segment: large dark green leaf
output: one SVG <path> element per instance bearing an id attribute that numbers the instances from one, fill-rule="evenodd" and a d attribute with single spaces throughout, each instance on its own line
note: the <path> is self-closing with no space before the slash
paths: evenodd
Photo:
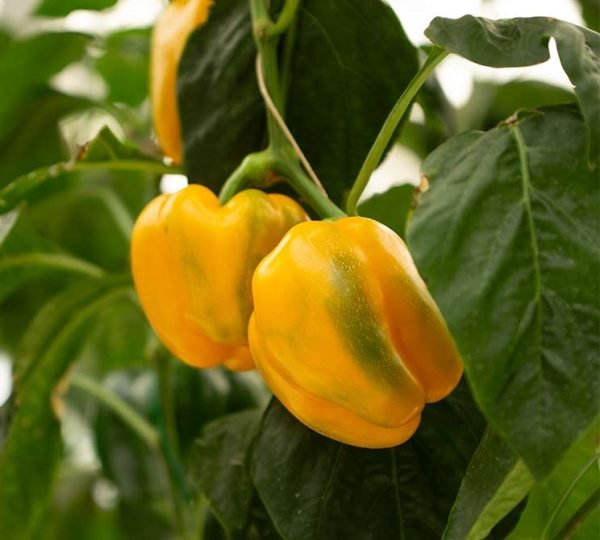
<path id="1" fill-rule="evenodd" d="M 114 6 L 118 0 L 42 0 L 42 1 L 36 11 L 36 15 L 55 17 L 63 17 L 75 10 L 102 10 Z"/>
<path id="2" fill-rule="evenodd" d="M 263 143 L 265 135 L 264 109 L 255 79 L 255 63 L 256 49 L 253 40 L 249 4 L 235 0 L 219 0 L 212 8 L 208 22 L 191 35 L 180 62 L 178 81 L 178 99 L 184 145 L 186 168 L 191 179 L 209 186 L 216 190 L 247 154 L 260 148 Z"/>
<path id="3" fill-rule="evenodd" d="M 451 139 L 429 156 L 422 166 L 431 186 L 411 220 L 409 240 L 417 265 L 444 314 L 464 358 L 467 374 L 475 396 L 493 427 L 523 459 L 539 480 L 548 474 L 568 448 L 590 424 L 597 413 L 600 388 L 598 359 L 599 287 L 600 184 L 585 162 L 585 126 L 579 114 L 571 108 L 555 108 L 529 114 L 488 132 L 468 132 Z"/>
<path id="4" fill-rule="evenodd" d="M 275 399 L 268 408 L 254 449 L 253 476 L 258 492 L 279 532 L 291 540 L 311 538 L 328 539 L 349 539 L 413 538 L 439 540 L 468 462 L 480 439 L 483 429 L 482 422 L 465 385 L 461 385 L 447 400 L 426 407 L 421 425 L 415 435 L 407 443 L 391 449 L 367 450 L 345 445 L 324 437 L 303 426 Z"/>
<path id="5" fill-rule="evenodd" d="M 139 105 L 148 95 L 150 28 L 130 29 L 112 34 L 106 39 L 104 52 L 96 61 L 96 68 L 108 84 L 109 91 L 108 99 L 114 102 L 119 102 L 134 106 Z"/>
<path id="6" fill-rule="evenodd" d="M 117 296 L 123 293 L 123 289 L 107 288 L 92 285 L 84 288 L 77 286 L 63 296 L 63 303 L 69 307 L 68 316 L 60 310 L 48 314 L 43 325 L 38 326 L 42 333 L 28 351 L 26 360 L 20 367 L 15 389 L 15 406 L 6 440 L 0 456 L 0 537 L 17 540 L 27 538 L 45 506 L 61 449 L 60 429 L 52 406 L 53 392 L 81 345 L 85 337 L 83 330 L 97 313 Z"/>
<path id="7" fill-rule="evenodd" d="M 573 540 L 584 540 L 594 538 L 600 529 L 600 517 L 597 500 L 595 516 L 589 518 L 584 528 L 583 523 L 588 515 L 579 512 L 585 509 L 586 502 L 595 496 L 597 499 L 600 482 L 600 473 L 598 461 L 600 456 L 599 439 L 600 424 L 596 423 L 568 452 L 547 480 L 533 489 L 529 497 L 528 502 L 517 527 L 510 537 L 511 540 L 536 540 L 542 538 L 567 538 L 567 531 L 571 533 L 580 525 L 580 530 L 573 536 Z M 568 524 L 574 524 L 573 531 L 568 531 Z"/>
<path id="8" fill-rule="evenodd" d="M 487 538 L 492 528 L 504 518 L 527 494 L 533 483 L 533 478 L 522 461 L 517 458 L 505 442 L 493 432 L 487 430 L 466 471 L 455 503 L 452 509 L 444 535 L 444 540 L 480 540 Z"/>
<path id="9" fill-rule="evenodd" d="M 416 51 L 406 37 L 393 11 L 380 0 L 338 0 L 334 2 L 308 0 L 302 3 L 297 19 L 295 43 L 290 65 L 283 77 L 290 82 L 287 112 L 289 126 L 334 199 L 340 201 L 353 180 L 385 118 L 417 69 Z M 215 4 L 207 23 L 191 36 L 181 61 L 178 82 L 179 105 L 185 148 L 186 165 L 191 178 L 217 189 L 247 153 L 261 148 L 265 144 L 264 110 L 255 80 L 255 46 L 252 39 L 250 14 L 247 3 L 225 0 Z"/>
<path id="10" fill-rule="evenodd" d="M 242 530 L 248 522 L 248 514 L 254 493 L 254 488 L 247 470 L 246 460 L 249 448 L 257 433 L 260 420 L 260 410 L 255 409 L 227 416 L 208 424 L 204 430 L 202 438 L 197 440 L 193 460 L 194 477 L 199 488 L 208 499 L 212 509 L 223 526 L 231 533 Z"/>
<path id="11" fill-rule="evenodd" d="M 389 112 L 418 69 L 416 51 L 405 35 L 401 25 L 391 8 L 380 0 L 337 0 L 333 2 L 318 0 L 305 0 L 301 5 L 297 23 L 297 33 L 290 73 L 290 83 L 287 112 L 289 126 L 333 200 L 339 203 L 350 188 L 365 157 Z"/>
<path id="12" fill-rule="evenodd" d="M 600 155 L 600 56 L 600 34 L 566 22 L 547 17 L 519 18 L 494 21 L 468 15 L 455 20 L 436 17 L 424 33 L 437 45 L 477 63 L 493 67 L 507 67 L 526 66 L 540 63 L 549 59 L 548 43 L 550 38 L 554 38 L 562 66 L 573 85 L 586 121 L 589 139 L 588 144 L 588 158 L 591 164 L 597 165 Z"/>

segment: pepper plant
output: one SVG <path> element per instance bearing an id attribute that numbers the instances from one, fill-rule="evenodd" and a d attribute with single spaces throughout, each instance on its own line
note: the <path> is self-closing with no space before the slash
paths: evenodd
<path id="1" fill-rule="evenodd" d="M 12 361 L 12 393 L 0 410 L 0 538 L 356 539 L 592 539 L 600 527 L 598 449 L 600 314 L 600 39 L 597 8 L 589 1 L 580 2 L 589 29 L 548 17 L 490 20 L 468 15 L 455 20 L 436 17 L 425 31 L 431 45 L 417 49 L 403 32 L 402 21 L 383 0 L 214 0 L 174 0 L 169 8 L 188 14 L 157 26 L 149 81 L 151 29 L 132 29 L 99 36 L 55 29 L 75 9 L 103 10 L 117 0 L 42 0 L 31 17 L 53 17 L 55 28 L 24 35 L 8 28 L 0 31 L 0 149 L 0 348 Z M 200 342 L 189 342 L 185 354 L 172 344 L 193 302 L 202 302 L 202 294 L 185 288 L 166 260 L 173 244 L 159 239 L 130 254 L 133 225 L 145 206 L 160 193 L 161 176 L 182 173 L 211 206 L 244 199 L 284 200 L 295 213 L 267 251 L 306 213 L 332 230 L 350 216 L 364 216 L 389 227 L 390 245 L 407 247 L 426 286 L 465 364 L 461 383 L 446 397 L 424 407 L 417 431 L 390 448 L 364 448 L 340 442 L 335 433 L 315 428 L 328 413 L 315 407 L 309 423 L 286 399 L 292 387 L 262 380 L 258 372 L 196 367 L 226 362 L 229 349 L 207 363 L 193 360 Z M 572 91 L 532 81 L 477 84 L 470 102 L 460 110 L 453 109 L 436 80 L 435 68 L 451 54 L 491 68 L 530 66 L 548 60 L 551 41 Z M 422 159 L 420 186 L 405 183 L 365 199 L 364 188 L 388 151 L 398 144 L 410 148 Z M 344 312 L 344 328 L 357 356 L 376 358 L 380 329 L 408 324 L 392 305 L 390 320 L 364 320 Z M 54 76 L 75 62 L 103 80 L 104 98 L 62 92 Z M 301 323 L 319 312 L 286 288 L 280 295 L 304 303 L 287 305 L 287 324 L 299 313 L 294 355 L 313 350 Z M 232 252 L 206 252 L 207 241 L 193 255 L 226 274 L 237 265 Z M 153 139 L 149 109 L 149 89 L 172 100 L 170 107 L 152 109 L 163 152 Z M 338 291 L 348 306 L 374 276 L 364 275 Z M 334 379 L 317 378 L 315 384 L 344 391 L 350 367 L 340 367 Z M 146 298 L 156 294 L 166 303 L 177 289 L 182 303 L 148 312 Z M 239 324 L 235 299 L 211 309 L 213 324 L 225 313 Z M 270 254 L 255 280 L 263 291 L 273 291 Z M 199 239 L 192 216 L 179 229 L 187 247 Z M 381 396 L 373 385 L 358 401 L 361 413 Z M 424 356 L 432 334 L 425 331 L 415 349 L 415 366 Z M 338 365 L 332 348 L 320 347 L 321 365 Z M 178 318 L 175 326 L 160 322 L 167 312 Z M 418 106 L 424 114 L 422 123 L 409 114 Z M 202 3 L 201 17 L 185 10 Z M 367 253 L 369 240 L 352 240 Z M 270 353 L 260 341 L 261 364 Z M 253 310 L 245 304 L 242 327 Z M 256 251 L 254 268 L 267 253 Z M 147 322 L 142 303 L 162 342 Z"/>

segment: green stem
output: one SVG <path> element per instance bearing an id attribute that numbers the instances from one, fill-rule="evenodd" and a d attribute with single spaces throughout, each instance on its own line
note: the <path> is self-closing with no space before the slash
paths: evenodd
<path id="1" fill-rule="evenodd" d="M 300 0 L 286 0 L 278 21 L 274 24 L 270 17 L 265 0 L 250 0 L 255 40 L 259 54 L 260 64 L 258 83 L 267 105 L 267 113 L 269 133 L 269 147 L 262 155 L 262 161 L 255 163 L 254 182 L 260 182 L 260 176 L 264 177 L 270 172 L 283 177 L 306 201 L 322 218 L 337 218 L 345 215 L 307 175 L 297 162 L 303 157 L 295 153 L 300 150 L 288 140 L 282 115 L 284 96 L 280 82 L 277 55 L 277 47 L 279 36 L 294 22 Z M 247 173 L 251 164 L 243 162 L 226 183 L 221 193 L 221 202 L 226 200 L 251 176 Z"/>
<path id="2" fill-rule="evenodd" d="M 108 407 L 146 443 L 148 447 L 154 450 L 158 450 L 160 445 L 160 439 L 158 431 L 144 418 L 120 397 L 106 389 L 100 384 L 91 378 L 85 375 L 77 373 L 73 375 L 70 380 L 70 385 L 84 391 L 93 396 Z"/>
<path id="3" fill-rule="evenodd" d="M 347 212 L 351 215 L 357 215 L 358 201 L 368 182 L 373 172 L 378 165 L 401 120 L 408 109 L 413 99 L 435 68 L 449 53 L 441 48 L 434 46 L 424 64 L 400 97 L 385 121 L 358 174 L 347 200 Z"/>
<path id="4" fill-rule="evenodd" d="M 574 535 L 579 526 L 585 522 L 587 518 L 600 504 L 600 488 L 594 491 L 554 538 L 556 540 L 568 540 Z"/>
<path id="5" fill-rule="evenodd" d="M 208 506 L 208 502 L 204 494 L 200 493 L 197 497 L 194 506 L 194 513 L 196 517 L 195 526 L 195 530 L 197 531 L 196 540 L 204 540 L 205 532 L 206 518 L 206 514 Z"/>
<path id="6" fill-rule="evenodd" d="M 268 29 L 272 27 L 273 23 L 270 17 L 265 0 L 250 0 L 250 4 L 252 16 L 254 38 L 262 63 L 262 69 L 267 89 L 277 109 L 281 112 L 282 97 L 277 58 L 277 49 L 278 35 L 269 35 Z M 267 123 L 269 139 L 269 145 L 274 148 L 281 148 L 285 143 L 285 139 L 271 113 L 267 109 Z"/>
<path id="7" fill-rule="evenodd" d="M 0 260 L 0 269 L 36 266 L 59 269 L 71 272 L 80 273 L 93 278 L 101 278 L 105 276 L 105 272 L 99 267 L 84 260 L 74 257 L 60 254 L 42 253 L 36 253 L 34 252 L 21 255 L 7 256 Z"/>
<path id="8" fill-rule="evenodd" d="M 283 49 L 283 58 L 281 68 L 282 110 L 283 118 L 285 115 L 287 104 L 287 99 L 291 82 L 291 70 L 293 55 L 297 37 L 298 17 L 295 16 L 291 22 L 286 33 Z"/>
<path id="9" fill-rule="evenodd" d="M 600 458 L 600 454 L 595 454 L 579 472 L 570 484 L 550 515 L 542 532 L 541 538 L 546 539 L 552 524 L 573 490 L 584 475 L 593 465 L 597 463 Z"/>
<path id="10" fill-rule="evenodd" d="M 249 186 L 259 186 L 264 183 L 264 179 L 266 174 L 271 168 L 275 160 L 274 153 L 270 148 L 247 156 L 225 182 L 220 192 L 219 197 L 221 204 L 224 204 L 232 198 L 236 193 Z"/>
<path id="11" fill-rule="evenodd" d="M 241 189 L 250 186 L 265 186 L 265 178 L 277 176 L 284 180 L 305 199 L 308 204 L 323 218 L 335 218 L 344 217 L 345 213 L 320 191 L 316 184 L 312 181 L 299 165 L 294 156 L 290 156 L 291 150 L 287 152 L 277 150 L 272 148 L 247 156 L 237 169 L 233 173 L 224 184 L 218 199 L 224 204 Z"/>
<path id="12" fill-rule="evenodd" d="M 187 537 L 186 507 L 190 500 L 184 474 L 179 459 L 178 443 L 173 404 L 173 395 L 171 389 L 169 356 L 162 347 L 157 349 L 155 355 L 159 386 L 159 395 L 162 425 L 161 434 L 161 444 L 162 454 L 165 463 L 172 501 L 174 518 L 178 529 L 183 537 Z"/>
<path id="13" fill-rule="evenodd" d="M 286 159 L 280 159 L 274 165 L 274 171 L 284 177 L 288 184 L 303 197 L 310 206 L 323 218 L 339 218 L 347 216 L 344 212 L 320 191 L 316 184 L 310 179 L 302 169 L 297 162 Z"/>
<path id="14" fill-rule="evenodd" d="M 301 0 L 286 0 L 283 8 L 276 22 L 269 25 L 266 29 L 266 35 L 271 36 L 280 35 L 286 31 L 294 19 Z"/>
<path id="15" fill-rule="evenodd" d="M 165 350 L 161 348 L 157 351 L 156 358 L 157 371 L 159 383 L 159 392 L 162 417 L 164 424 L 167 440 L 174 452 L 178 455 L 179 449 L 173 403 L 173 394 L 171 388 L 171 366 L 169 361 L 169 357 Z"/>
<path id="16" fill-rule="evenodd" d="M 72 165 L 72 170 L 108 170 L 131 171 L 146 172 L 158 174 L 185 174 L 184 168 L 176 166 L 168 165 L 155 161 L 131 160 L 115 160 L 117 161 L 99 162 L 77 162 Z"/>
<path id="17" fill-rule="evenodd" d="M 160 174 L 183 174 L 183 169 L 166 165 L 162 163 L 152 161 L 119 160 L 107 162 L 66 162 L 40 168 L 16 178 L 0 190 L 0 214 L 6 213 L 17 205 L 30 192 L 37 187 L 65 174 L 77 171 L 98 170 L 139 171 Z"/>

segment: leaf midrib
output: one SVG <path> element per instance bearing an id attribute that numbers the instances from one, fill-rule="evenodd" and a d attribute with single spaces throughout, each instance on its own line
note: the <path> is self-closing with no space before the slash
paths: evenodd
<path id="1" fill-rule="evenodd" d="M 524 137 L 518 125 L 514 124 L 510 129 L 516 144 L 519 160 L 522 191 L 523 196 L 522 201 L 527 221 L 533 265 L 534 277 L 534 294 L 533 301 L 535 305 L 536 313 L 536 331 L 535 335 L 536 347 L 534 358 L 536 365 L 536 376 L 539 389 L 541 390 L 543 383 L 542 348 L 542 319 L 543 315 L 541 297 L 542 290 L 541 277 L 540 251 L 535 231 L 536 229 L 534 221 L 530 195 L 530 190 L 532 190 L 531 181 Z M 543 419 L 543 412 L 541 409 L 541 399 L 536 399 L 536 407 L 538 420 Z"/>

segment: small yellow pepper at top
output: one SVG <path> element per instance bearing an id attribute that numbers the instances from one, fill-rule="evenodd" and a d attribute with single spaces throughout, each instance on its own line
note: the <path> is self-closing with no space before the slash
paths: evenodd
<path id="1" fill-rule="evenodd" d="M 151 86 L 150 91 L 154 128 L 159 142 L 164 154 L 172 159 L 177 165 L 183 161 L 183 154 L 181 128 L 178 111 L 176 86 L 178 66 L 187 41 L 192 31 L 205 22 L 208 18 L 212 0 L 172 0 L 159 17 L 153 30 L 151 49 Z"/>

